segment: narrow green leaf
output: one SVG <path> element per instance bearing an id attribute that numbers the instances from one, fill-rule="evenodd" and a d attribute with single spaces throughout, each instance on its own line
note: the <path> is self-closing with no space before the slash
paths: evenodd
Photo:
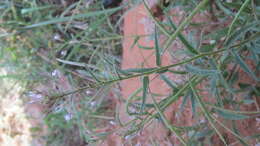
<path id="1" fill-rule="evenodd" d="M 250 118 L 250 116 L 248 116 L 236 113 L 233 113 L 225 111 L 221 110 L 223 111 L 217 110 L 218 115 L 219 115 L 224 118 L 228 120 L 240 120 Z"/>
<path id="2" fill-rule="evenodd" d="M 214 47 L 215 49 L 216 44 L 211 44 L 207 45 L 203 45 L 200 47 L 200 51 L 201 53 L 210 52 L 214 51 Z"/>
<path id="3" fill-rule="evenodd" d="M 232 11 L 225 7 L 221 2 L 221 0 L 216 0 L 216 3 L 219 8 L 227 15 L 230 16 L 234 15 Z"/>
<path id="4" fill-rule="evenodd" d="M 256 44 L 252 44 L 251 49 L 255 52 L 253 53 L 260 54 L 260 48 L 259 50 L 260 46 L 260 43 L 259 45 L 255 43 Z"/>
<path id="5" fill-rule="evenodd" d="M 231 36 L 226 40 L 225 44 L 228 46 L 230 46 L 240 38 L 242 38 L 246 32 L 247 32 L 251 29 L 257 26 L 258 25 L 260 25 L 260 21 L 255 21 L 253 22 L 248 24 L 242 27 L 238 30 L 231 34 Z"/>
<path id="6" fill-rule="evenodd" d="M 197 50 L 189 43 L 183 35 L 182 33 L 179 33 L 178 36 L 181 41 L 186 47 L 190 53 L 197 54 L 199 54 Z M 170 18 L 169 16 L 167 17 L 170 24 L 173 29 L 176 30 L 177 28 L 177 27 L 172 20 L 172 18 Z"/>
<path id="7" fill-rule="evenodd" d="M 260 54 L 260 49 L 255 46 L 255 44 L 251 43 L 250 43 L 248 47 L 248 48 L 250 51 L 251 56 L 254 62 L 260 62 L 260 59 L 258 54 Z"/>
<path id="8" fill-rule="evenodd" d="M 197 140 L 208 136 L 214 134 L 214 131 L 209 129 L 205 129 L 201 131 L 200 131 L 194 135 Z"/>
<path id="9" fill-rule="evenodd" d="M 89 17 L 101 15 L 109 13 L 113 13 L 117 11 L 122 9 L 122 7 L 118 7 L 118 8 L 107 9 L 105 10 L 90 12 L 83 14 L 79 14 L 71 16 L 57 18 L 53 18 L 53 19 L 41 22 L 34 24 L 24 27 L 25 29 L 38 27 L 52 24 L 60 23 L 73 20 L 74 19 L 86 18 Z"/>
<path id="10" fill-rule="evenodd" d="M 233 27 L 234 25 L 241 13 L 244 9 L 245 7 L 246 9 L 247 4 L 251 1 L 249 0 L 245 0 L 245 1 L 241 7 L 240 8 L 238 12 L 235 16 L 235 17 L 229 27 L 228 34 L 227 35 L 228 37 L 231 33 L 233 29 Z"/>
<path id="11" fill-rule="evenodd" d="M 212 77 L 211 75 L 210 82 L 210 92 L 213 96 L 216 95 L 217 84 L 218 76 L 213 75 Z"/>
<path id="12" fill-rule="evenodd" d="M 180 106 L 180 112 L 181 114 L 184 110 L 184 108 L 187 103 L 189 97 L 191 93 L 190 92 L 186 92 L 186 93 L 182 100 L 182 104 Z"/>
<path id="13" fill-rule="evenodd" d="M 171 35 L 165 43 L 163 49 L 166 50 L 173 42 L 176 38 L 179 33 L 190 23 L 192 19 L 196 14 L 197 13 L 210 1 L 208 0 L 202 0 L 196 7 L 189 15 L 189 16 L 184 19 L 173 34 Z"/>
<path id="14" fill-rule="evenodd" d="M 215 131 L 217 133 L 219 137 L 225 145 L 227 145 L 226 142 L 226 141 L 219 130 L 218 129 L 215 125 L 213 119 L 211 115 L 206 107 L 205 103 L 204 103 L 199 94 L 198 94 L 196 89 L 195 89 L 193 84 L 191 83 L 193 82 L 189 82 L 190 86 L 191 89 L 194 96 L 202 110 L 205 116 L 209 122 L 209 123 L 211 126 Z"/>
<path id="15" fill-rule="evenodd" d="M 56 6 L 51 5 L 47 5 L 45 6 L 37 7 L 29 8 L 25 8 L 21 9 L 21 14 L 24 14 L 36 11 L 44 10 L 45 9 L 53 8 Z"/>
<path id="16" fill-rule="evenodd" d="M 191 102 L 192 114 L 194 118 L 196 116 L 196 112 L 197 102 L 195 99 L 193 94 L 192 93 L 189 97 L 189 98 Z"/>
<path id="17" fill-rule="evenodd" d="M 128 73 L 143 73 L 152 71 L 156 69 L 157 68 L 130 68 L 132 69 L 128 69 L 120 70 L 120 72 L 123 72 L 127 74 Z"/>
<path id="18" fill-rule="evenodd" d="M 217 75 L 218 73 L 218 71 L 217 70 L 207 69 L 201 69 L 201 68 L 190 65 L 187 65 L 185 66 L 187 71 L 192 73 L 195 74 L 203 76 L 212 75 Z"/>
<path id="19" fill-rule="evenodd" d="M 250 78 L 251 76 L 254 80 L 259 81 L 259 79 L 255 74 L 248 66 L 243 60 L 240 56 L 241 55 L 236 54 L 238 53 L 232 50 L 231 52 L 233 56 L 234 56 L 236 61 L 244 71 L 250 75 Z"/>
<path id="20" fill-rule="evenodd" d="M 151 47 L 143 46 L 139 44 L 138 43 L 138 47 L 141 49 L 148 50 L 153 50 L 154 48 L 155 47 Z"/>
<path id="21" fill-rule="evenodd" d="M 138 44 L 139 39 L 140 41 L 140 36 L 136 36 L 133 43 L 130 48 L 131 49 L 137 44 Z"/>
<path id="22" fill-rule="evenodd" d="M 75 38 L 79 37 L 84 34 L 85 35 L 87 36 L 96 31 L 99 29 L 106 19 L 106 17 L 102 17 L 104 18 L 99 19 L 95 22 L 90 24 L 88 28 L 89 29 L 87 29 L 83 31 L 82 30 L 82 35 L 81 33 L 74 37 L 77 37 Z M 80 48 L 81 44 L 82 43 L 79 43 L 75 45 L 72 45 L 73 49 L 72 50 L 67 56 L 65 59 L 66 60 L 70 60 L 73 55 L 77 52 L 79 52 L 79 50 L 81 47 Z M 58 50 L 61 50 L 63 47 L 68 47 L 65 45 L 70 45 L 66 43 L 65 42 L 64 46 L 62 44 L 62 48 L 61 46 Z M 69 42 L 68 40 L 67 42 Z"/>
<path id="23" fill-rule="evenodd" d="M 56 60 L 59 62 L 69 65 L 77 66 L 82 67 L 86 67 L 86 64 L 84 63 L 77 62 L 64 60 L 62 59 L 57 58 Z"/>
<path id="24" fill-rule="evenodd" d="M 181 75 L 189 73 L 185 71 L 169 70 L 168 68 L 168 72 L 170 72 L 174 74 L 180 74 Z"/>
<path id="25" fill-rule="evenodd" d="M 155 28 L 155 48 L 156 54 L 155 52 L 156 56 L 156 64 L 157 66 L 161 66 L 161 49 L 159 45 L 158 34 L 156 27 Z"/>
<path id="26" fill-rule="evenodd" d="M 156 101 L 152 95 L 152 98 L 154 105 L 156 109 L 156 110 L 160 116 L 163 122 L 168 129 L 177 136 L 177 137 L 184 146 L 187 146 L 187 143 L 186 142 L 182 137 L 178 130 L 176 130 L 177 126 L 175 129 L 175 126 L 171 125 L 172 124 L 168 122 L 170 121 L 168 121 L 163 113 L 164 112 L 160 109 L 159 104 L 156 103 Z"/>
<path id="27" fill-rule="evenodd" d="M 147 76 L 146 75 L 143 79 L 143 94 L 142 98 L 141 113 L 143 113 L 145 109 L 145 107 L 146 101 L 148 89 L 149 83 L 149 77 Z"/>
<path id="28" fill-rule="evenodd" d="M 178 89 L 178 85 L 176 84 L 166 76 L 162 74 L 160 76 L 163 81 L 165 81 L 165 83 L 175 91 L 176 91 L 180 90 Z"/>
<path id="29" fill-rule="evenodd" d="M 92 76 L 97 82 L 101 82 L 92 71 L 88 68 L 87 67 L 85 71 L 91 75 L 89 76 Z"/>
<path id="30" fill-rule="evenodd" d="M 229 132 L 237 138 L 243 145 L 248 146 L 249 144 L 239 135 L 227 127 L 226 126 L 226 125 L 221 122 L 213 116 L 213 119 L 221 126 L 227 131 Z"/>
<path id="31" fill-rule="evenodd" d="M 132 93 L 131 94 L 127 99 L 126 104 L 126 111 L 128 114 L 129 115 L 140 115 L 140 113 L 136 112 L 131 112 L 130 108 L 129 108 L 131 104 L 131 101 L 144 89 L 141 87 L 139 88 Z"/>

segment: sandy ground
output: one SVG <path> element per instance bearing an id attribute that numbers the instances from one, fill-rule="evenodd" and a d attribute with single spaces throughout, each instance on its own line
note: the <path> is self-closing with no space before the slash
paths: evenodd
<path id="1" fill-rule="evenodd" d="M 10 79 L 2 79 L 1 81 L 0 96 L 1 100 L 0 101 L 0 146 L 26 146 L 30 145 L 32 138 L 30 128 L 32 128 L 31 124 L 30 123 L 27 118 L 21 97 L 21 93 L 23 89 L 22 85 Z M 1 75 L 2 75 L 6 74 L 5 70 L 1 70 Z"/>

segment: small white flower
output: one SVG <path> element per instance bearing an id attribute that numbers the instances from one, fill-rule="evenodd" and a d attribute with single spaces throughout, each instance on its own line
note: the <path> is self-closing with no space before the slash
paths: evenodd
<path id="1" fill-rule="evenodd" d="M 59 34 L 55 34 L 53 37 L 54 40 L 61 40 L 61 36 Z"/>
<path id="2" fill-rule="evenodd" d="M 31 91 L 28 93 L 28 95 L 29 97 L 37 99 L 41 99 L 43 96 L 40 94 L 35 93 Z"/>
<path id="3" fill-rule="evenodd" d="M 61 55 L 64 56 L 66 56 L 67 52 L 68 51 L 64 50 L 62 52 L 61 50 Z"/>
<path id="4" fill-rule="evenodd" d="M 216 40 L 210 40 L 210 43 L 211 45 L 216 43 Z"/>
<path id="5" fill-rule="evenodd" d="M 125 135 L 125 140 L 127 140 L 132 136 L 128 135 L 126 137 Z"/>
<path id="6" fill-rule="evenodd" d="M 117 124 L 113 121 L 109 121 L 109 122 L 111 125 L 115 125 Z"/>
<path id="7" fill-rule="evenodd" d="M 60 73 L 56 68 L 51 74 L 53 77 L 58 77 Z"/>
<path id="8" fill-rule="evenodd" d="M 95 101 L 91 102 L 90 103 L 90 107 L 93 108 L 96 106 L 97 102 Z"/>
<path id="9" fill-rule="evenodd" d="M 37 102 L 42 100 L 43 99 L 43 95 L 41 94 L 36 93 L 32 91 L 30 91 L 30 93 L 29 91 L 27 95 L 31 100 L 30 99 L 29 104 Z"/>
<path id="10" fill-rule="evenodd" d="M 71 120 L 72 118 L 72 114 L 71 114 L 67 113 L 69 114 L 64 115 L 64 119 L 67 121 Z"/>
<path id="11" fill-rule="evenodd" d="M 92 91 L 88 90 L 87 89 L 86 93 L 89 97 L 92 93 Z"/>
<path id="12" fill-rule="evenodd" d="M 202 119 L 198 122 L 202 124 L 207 122 L 206 121 L 205 119 L 204 119 Z"/>
<path id="13" fill-rule="evenodd" d="M 75 44 L 80 42 L 76 40 L 72 40 L 68 43 L 71 44 Z"/>

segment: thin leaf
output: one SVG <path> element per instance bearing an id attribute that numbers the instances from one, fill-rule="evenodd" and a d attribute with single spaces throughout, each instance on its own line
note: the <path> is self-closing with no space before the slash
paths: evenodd
<path id="1" fill-rule="evenodd" d="M 207 129 L 202 130 L 204 131 L 200 131 L 194 135 L 197 140 L 208 136 L 213 134 L 215 132 L 213 130 Z"/>
<path id="2" fill-rule="evenodd" d="M 174 74 L 180 74 L 181 75 L 189 73 L 185 71 L 184 71 L 170 70 L 167 71 L 170 72 Z"/>
<path id="3" fill-rule="evenodd" d="M 224 118 L 230 120 L 240 120 L 250 118 L 250 116 L 248 116 L 236 113 L 233 113 L 225 111 L 221 110 L 223 111 L 217 110 L 218 115 L 219 115 Z"/>
<path id="4" fill-rule="evenodd" d="M 148 50 L 153 50 L 154 48 L 155 47 L 151 47 L 143 46 L 139 44 L 138 43 L 138 47 L 141 49 Z"/>
<path id="5" fill-rule="evenodd" d="M 60 23 L 73 20 L 74 19 L 86 18 L 89 17 L 101 15 L 109 13 L 113 13 L 122 9 L 122 7 L 117 7 L 119 8 L 106 9 L 106 10 L 90 12 L 83 14 L 79 14 L 71 16 L 57 18 L 53 18 L 53 19 L 41 22 L 34 24 L 24 27 L 25 29 L 38 27 L 52 24 Z"/>
<path id="6" fill-rule="evenodd" d="M 77 66 L 82 67 L 86 67 L 86 64 L 84 63 L 77 62 L 64 60 L 57 58 L 56 60 L 59 62 L 69 65 Z"/>
<path id="7" fill-rule="evenodd" d="M 213 119 L 211 115 L 205 105 L 201 98 L 197 93 L 198 92 L 194 89 L 194 85 L 190 82 L 188 83 L 190 83 L 190 87 L 192 91 L 194 96 L 198 102 L 198 103 L 200 106 L 205 116 L 209 122 L 211 126 L 216 132 L 221 140 L 222 140 L 225 145 L 227 145 L 225 140 L 224 138 L 218 129 L 214 124 Z"/>
<path id="8" fill-rule="evenodd" d="M 185 105 L 187 104 L 188 98 L 189 97 L 191 93 L 189 92 L 187 92 L 183 98 L 182 100 L 182 104 L 180 106 L 180 112 L 181 114 L 184 110 Z"/>
<path id="9" fill-rule="evenodd" d="M 214 120 L 227 131 L 231 133 L 233 135 L 238 139 L 239 139 L 240 142 L 247 146 L 249 145 L 241 136 L 237 134 L 233 131 L 227 127 L 226 126 L 226 125 L 222 123 L 217 119 L 213 116 L 212 115 L 213 120 Z"/>
<path id="10" fill-rule="evenodd" d="M 210 81 L 210 92 L 213 96 L 216 95 L 217 84 L 218 76 L 213 76 L 215 75 L 211 76 Z"/>
<path id="11" fill-rule="evenodd" d="M 236 54 L 238 53 L 234 51 L 231 51 L 232 55 L 234 56 L 236 61 L 244 71 L 250 75 L 250 78 L 251 76 L 254 80 L 259 81 L 259 79 L 255 74 L 248 66 L 243 60 L 240 56 L 241 55 Z"/>
<path id="12" fill-rule="evenodd" d="M 133 43 L 130 48 L 131 49 L 137 44 L 138 44 L 139 39 L 140 41 L 140 36 L 136 36 Z"/>
<path id="13" fill-rule="evenodd" d="M 120 72 L 123 72 L 127 74 L 128 73 L 143 73 L 152 71 L 156 69 L 157 68 L 130 68 L 132 69 L 128 69 L 120 70 Z"/>
<path id="14" fill-rule="evenodd" d="M 178 36 L 181 41 L 186 47 L 189 52 L 193 54 L 199 54 L 199 53 L 186 39 L 181 32 L 180 34 L 179 32 Z M 175 25 L 172 20 L 169 16 L 167 17 L 169 22 L 170 22 L 171 27 L 175 30 L 177 29 L 176 25 Z"/>
<path id="15" fill-rule="evenodd" d="M 179 33 L 190 23 L 192 19 L 196 14 L 197 13 L 210 1 L 208 0 L 202 0 L 196 7 L 189 15 L 189 16 L 184 19 L 173 34 L 171 35 L 165 43 L 163 48 L 164 48 L 165 51 L 173 42 L 176 38 Z"/>
<path id="16" fill-rule="evenodd" d="M 253 22 L 248 24 L 242 27 L 238 30 L 233 33 L 226 41 L 225 44 L 228 46 L 230 46 L 236 41 L 240 38 L 244 36 L 244 34 L 250 30 L 251 29 L 255 27 L 260 24 L 260 21 L 255 21 Z"/>
<path id="17" fill-rule="evenodd" d="M 234 25 L 241 13 L 244 9 L 245 7 L 246 9 L 247 4 L 251 1 L 249 0 L 245 0 L 245 1 L 241 7 L 240 8 L 238 12 L 230 25 L 229 28 L 227 36 L 229 36 L 233 29 L 233 27 Z"/>
<path id="18" fill-rule="evenodd" d="M 164 82 L 165 80 L 165 83 L 175 91 L 178 91 L 179 90 L 177 86 L 179 85 L 176 84 L 166 76 L 162 74 L 163 75 L 160 75 L 161 78 Z"/>
<path id="19" fill-rule="evenodd" d="M 146 75 L 143 79 L 143 94 L 142 98 L 141 113 L 143 113 L 145 109 L 145 107 L 146 101 L 148 88 L 149 82 L 149 77 L 147 76 Z"/>
<path id="20" fill-rule="evenodd" d="M 133 99 L 134 98 L 144 89 L 141 87 L 139 88 L 132 93 L 131 94 L 127 99 L 126 104 L 126 110 L 129 116 L 130 115 L 140 115 L 140 113 L 136 112 L 131 112 L 130 108 L 129 108 L 131 104 L 131 102 Z"/>
<path id="21" fill-rule="evenodd" d="M 187 146 L 187 145 L 186 141 L 182 138 L 181 134 L 178 132 L 174 126 L 172 126 L 166 118 L 159 106 L 156 102 L 156 101 L 152 95 L 152 98 L 154 105 L 162 120 L 165 125 L 170 131 L 174 133 L 183 145 Z"/>
<path id="22" fill-rule="evenodd" d="M 195 99 L 193 94 L 192 93 L 189 97 L 191 102 L 192 114 L 194 118 L 196 116 L 196 112 L 197 102 Z"/>
<path id="23" fill-rule="evenodd" d="M 155 52 L 156 56 L 156 64 L 157 66 L 161 66 L 161 49 L 159 45 L 158 35 L 157 37 L 158 33 L 156 27 L 155 28 L 155 50 L 156 54 Z"/>
<path id="24" fill-rule="evenodd" d="M 218 73 L 218 71 L 217 70 L 207 69 L 201 69 L 201 68 L 190 65 L 187 65 L 185 66 L 187 71 L 192 73 L 195 74 L 203 76 L 212 75 L 217 75 Z"/>
<path id="25" fill-rule="evenodd" d="M 221 2 L 221 0 L 216 0 L 216 3 L 219 8 L 226 14 L 229 16 L 230 16 L 234 15 L 232 11 L 225 7 Z"/>
<path id="26" fill-rule="evenodd" d="M 37 7 L 29 8 L 25 8 L 21 9 L 21 14 L 24 14 L 36 11 L 44 10 L 45 9 L 54 8 L 54 6 L 52 5 L 48 5 L 46 6 Z"/>

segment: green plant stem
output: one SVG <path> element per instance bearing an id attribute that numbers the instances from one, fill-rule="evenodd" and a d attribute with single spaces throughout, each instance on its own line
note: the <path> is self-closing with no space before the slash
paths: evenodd
<path id="1" fill-rule="evenodd" d="M 122 77 L 117 79 L 113 79 L 108 81 L 102 82 L 100 82 L 95 85 L 90 85 L 80 88 L 74 90 L 67 93 L 61 94 L 63 95 L 56 96 L 56 98 L 64 97 L 65 96 L 76 93 L 80 91 L 85 90 L 91 88 L 97 88 L 106 85 L 114 83 L 120 81 L 124 80 L 138 77 L 148 75 L 155 73 L 159 73 L 163 71 L 168 70 L 170 68 L 185 64 L 186 64 L 199 58 L 203 57 L 217 54 L 226 50 L 228 49 L 220 49 L 220 50 L 212 52 L 204 53 L 201 54 L 191 58 L 178 63 L 166 66 L 159 67 L 154 69 L 153 70 L 142 73 L 136 74 L 130 76 Z"/>
<path id="2" fill-rule="evenodd" d="M 160 68 L 155 68 L 154 70 L 145 72 L 144 73 L 136 74 L 131 76 L 123 77 L 121 78 L 108 81 L 99 83 L 95 85 L 90 85 L 76 89 L 72 91 L 65 93 L 62 94 L 58 96 L 55 96 L 55 98 L 63 97 L 68 95 L 76 93 L 80 91 L 85 90 L 89 88 L 96 88 L 100 87 L 104 85 L 110 84 L 116 82 L 127 79 L 138 77 L 151 74 L 156 73 L 167 70 L 170 68 L 185 64 L 197 59 L 201 58 L 206 56 L 215 55 L 222 52 L 232 48 L 235 48 L 241 46 L 241 45 L 246 43 L 253 39 L 257 38 L 260 34 L 260 32 L 257 33 L 248 39 L 243 41 L 228 48 L 221 49 L 217 51 L 205 53 L 200 54 L 189 59 L 187 59 L 181 62 L 174 64 L 166 66 L 158 67 Z"/>

